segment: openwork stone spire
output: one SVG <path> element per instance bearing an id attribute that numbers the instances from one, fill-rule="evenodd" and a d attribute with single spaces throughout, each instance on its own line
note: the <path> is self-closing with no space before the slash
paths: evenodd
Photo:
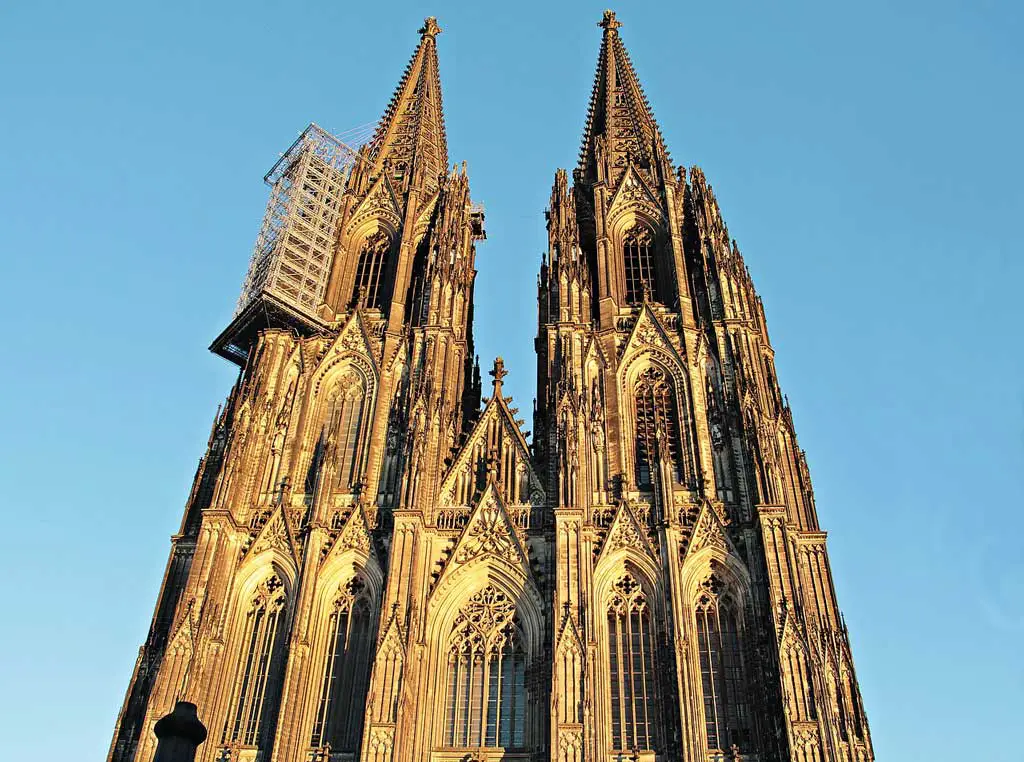
<path id="1" fill-rule="evenodd" d="M 371 176 L 377 177 L 383 170 L 386 162 L 394 173 L 412 173 L 422 179 L 422 189 L 437 190 L 440 176 L 448 171 L 448 155 L 436 43 L 436 36 L 442 32 L 435 17 L 428 17 L 419 31 L 421 40 L 407 67 L 371 142 L 369 153 L 372 164 Z"/>
<path id="2" fill-rule="evenodd" d="M 599 25 L 604 31 L 581 150 L 579 168 L 588 179 L 592 179 L 596 162 L 606 156 L 613 167 L 623 168 L 629 161 L 641 168 L 650 167 L 655 158 L 655 149 L 665 152 L 660 132 L 618 30 L 622 26 L 613 11 L 606 10 Z"/>

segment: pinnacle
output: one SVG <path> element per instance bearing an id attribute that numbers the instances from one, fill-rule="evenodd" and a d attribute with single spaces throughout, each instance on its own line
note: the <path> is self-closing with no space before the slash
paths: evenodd
<path id="1" fill-rule="evenodd" d="M 505 369 L 503 358 L 499 355 L 495 360 L 492 370 L 488 373 L 494 378 L 493 382 L 496 396 L 499 393 L 501 388 L 503 379 L 509 372 Z"/>
<path id="2" fill-rule="evenodd" d="M 597 24 L 609 33 L 615 33 L 618 28 L 622 26 L 622 23 L 617 20 L 615 12 L 606 8 L 603 14 L 602 21 Z"/>
<path id="3" fill-rule="evenodd" d="M 434 38 L 443 31 L 438 25 L 436 17 L 430 16 L 424 20 L 424 25 L 417 31 L 421 36 L 426 37 Z"/>
<path id="4" fill-rule="evenodd" d="M 605 158 L 613 166 L 624 166 L 628 161 L 642 167 L 651 167 L 663 152 L 666 156 L 659 129 L 618 30 L 622 26 L 613 11 L 608 10 L 599 24 L 604 30 L 581 149 L 579 169 L 593 171 L 596 164 Z"/>
<path id="5" fill-rule="evenodd" d="M 372 176 L 379 176 L 387 163 L 402 177 L 413 178 L 422 177 L 426 192 L 437 190 L 438 177 L 448 172 L 448 156 L 437 51 L 435 37 L 442 32 L 435 17 L 428 17 L 419 31 L 421 39 L 405 70 L 372 140 L 369 152 L 372 162 Z"/>

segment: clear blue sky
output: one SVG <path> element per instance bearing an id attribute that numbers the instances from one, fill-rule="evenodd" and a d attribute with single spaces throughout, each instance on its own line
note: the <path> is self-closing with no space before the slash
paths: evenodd
<path id="1" fill-rule="evenodd" d="M 534 392 L 535 277 L 545 239 L 543 215 L 554 171 L 575 163 L 599 44 L 600 3 L 205 3 L 8 2 L 0 12 L 0 324 L 3 328 L 0 573 L 6 584 L 0 628 L 0 760 L 38 758 L 43 747 L 69 759 L 101 759 L 150 618 L 167 554 L 215 410 L 235 376 L 235 368 L 204 350 L 231 315 L 266 199 L 262 176 L 308 121 L 339 131 L 378 119 L 414 46 L 423 16 L 435 13 L 445 30 L 439 41 L 451 160 L 468 162 L 474 197 L 486 204 L 489 239 L 478 252 L 476 330 L 482 359 L 503 353 L 512 373 L 505 383 L 526 411 Z M 1024 18 L 1020 2 L 743 2 L 622 3 L 623 34 L 676 162 L 703 166 L 764 298 L 781 378 L 809 459 L 879 760 L 1019 760 L 1024 688 L 1024 570 L 1020 515 L 1024 502 L 1024 390 L 1021 348 Z"/>

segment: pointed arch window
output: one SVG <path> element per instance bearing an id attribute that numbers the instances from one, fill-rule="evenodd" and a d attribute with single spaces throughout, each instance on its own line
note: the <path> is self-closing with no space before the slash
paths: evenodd
<path id="1" fill-rule="evenodd" d="M 609 638 L 612 751 L 624 752 L 652 750 L 656 747 L 656 725 L 658 716 L 654 632 L 649 602 L 639 583 L 629 572 L 614 585 L 607 611 Z"/>
<path id="2" fill-rule="evenodd" d="M 709 749 L 724 751 L 735 745 L 743 752 L 751 751 L 751 721 L 748 696 L 749 691 L 745 675 L 740 642 L 739 618 L 735 603 L 728 597 L 722 595 L 722 583 L 713 576 L 704 583 L 696 605 L 696 618 L 707 745 Z"/>
<path id="3" fill-rule="evenodd" d="M 323 677 L 320 698 L 311 740 L 312 747 L 320 747 L 328 743 L 333 752 L 355 752 L 361 739 L 369 675 L 372 644 L 372 609 L 365 584 L 360 578 L 355 578 L 340 588 L 328 622 L 327 640 L 329 647 Z"/>
<path id="4" fill-rule="evenodd" d="M 390 237 L 382 231 L 377 231 L 366 240 L 359 254 L 352 302 L 362 307 L 382 309 L 385 292 L 385 279 L 388 267 L 391 244 Z"/>
<path id="5" fill-rule="evenodd" d="M 521 633 L 515 621 L 515 603 L 507 596 L 489 586 L 471 598 L 457 617 L 450 640 L 448 659 L 448 693 L 445 706 L 446 716 L 443 744 L 455 748 L 478 747 L 525 748 L 526 705 L 526 656 Z"/>
<path id="6" fill-rule="evenodd" d="M 626 286 L 625 301 L 630 304 L 641 304 L 648 295 L 652 300 L 657 292 L 655 260 L 655 239 L 649 228 L 638 224 L 626 234 L 623 246 Z"/>
<path id="7" fill-rule="evenodd" d="M 240 669 L 236 684 L 233 700 L 224 732 L 224 742 L 251 746 L 258 745 L 268 733 L 275 710 L 274 704 L 283 663 L 284 631 L 283 621 L 287 602 L 284 585 L 276 574 L 272 574 L 256 590 L 244 623 Z"/>
<path id="8" fill-rule="evenodd" d="M 684 478 L 677 399 L 674 385 L 670 377 L 660 369 L 651 367 L 642 373 L 635 386 L 636 423 L 635 428 L 635 471 L 637 484 L 641 489 L 650 488 L 654 483 L 657 472 L 657 465 L 660 458 L 669 463 L 675 481 L 682 483 Z"/>
<path id="9" fill-rule="evenodd" d="M 337 483 L 343 488 L 350 488 L 361 479 L 361 457 L 364 434 L 366 391 L 364 381 L 356 371 L 349 371 L 341 377 L 328 398 L 328 410 L 325 428 L 327 433 L 324 459 L 332 459 L 336 465 Z"/>

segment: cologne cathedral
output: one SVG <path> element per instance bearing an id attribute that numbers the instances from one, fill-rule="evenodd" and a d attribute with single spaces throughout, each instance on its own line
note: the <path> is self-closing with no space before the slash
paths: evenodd
<path id="1" fill-rule="evenodd" d="M 355 147 L 311 124 L 268 174 L 271 198 L 236 313 L 210 349 L 240 366 L 240 375 L 214 422 L 112 740 L 108 762 L 152 762 L 155 722 L 181 699 L 195 704 L 210 736 L 197 752 L 200 762 L 670 762 L 868 762 L 874 754 L 804 454 L 777 379 L 761 301 L 702 170 L 673 165 L 612 13 L 606 11 L 579 162 L 571 173 L 557 169 L 545 218 L 549 242 L 538 276 L 537 383 L 531 438 L 502 383 L 507 371 L 500 357 L 482 380 L 473 340 L 475 249 L 485 237 L 483 208 L 472 201 L 466 167 L 449 164 L 434 18 L 427 18 L 414 53 L 374 134 Z"/>

